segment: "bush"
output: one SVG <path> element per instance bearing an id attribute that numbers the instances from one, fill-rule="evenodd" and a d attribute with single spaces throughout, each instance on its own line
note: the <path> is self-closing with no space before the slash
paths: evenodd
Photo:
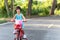
<path id="1" fill-rule="evenodd" d="M 32 9 L 32 14 L 30 15 L 40 15 L 40 13 L 43 13 L 45 15 L 43 16 L 48 15 L 49 15 L 50 8 L 39 8 L 35 9 L 36 8 Z"/>
<path id="2" fill-rule="evenodd" d="M 8 22 L 5 20 L 0 20 L 0 24 L 3 23 Z"/>
<path id="3" fill-rule="evenodd" d="M 37 2 L 34 2 L 32 7 L 32 11 L 31 15 L 40 15 L 40 13 L 44 14 L 45 15 L 49 15 L 50 10 L 51 8 L 51 3 L 49 1 L 50 4 L 48 4 L 48 0 L 47 2 L 38 2 L 38 5 Z M 37 5 L 36 6 L 36 4 L 37 4 Z"/>
<path id="4" fill-rule="evenodd" d="M 33 0 L 32 6 L 32 10 L 31 15 L 39 15 L 39 16 L 43 15 L 44 16 L 49 15 L 50 7 L 51 9 L 52 0 L 48 0 L 45 2 L 35 1 Z M 26 0 L 23 4 L 22 0 L 20 1 L 15 0 L 14 6 L 18 6 L 19 5 L 22 9 L 21 13 L 22 12 L 26 17 L 26 13 L 28 6 L 28 0 Z M 0 17 L 7 17 L 7 12 L 5 6 L 1 6 L 0 9 Z M 9 14 L 11 18 L 13 15 L 11 9 Z M 9 5 L 9 9 L 11 5 L 11 1 L 9 1 L 8 3 Z M 60 8 L 59 4 L 60 6 L 60 2 L 57 6 L 58 6 L 58 10 Z M 15 11 L 15 13 L 16 13 L 16 12 Z"/>
<path id="5" fill-rule="evenodd" d="M 60 7 L 60 3 L 57 4 L 57 8 L 59 11 Z"/>
<path id="6" fill-rule="evenodd" d="M 38 13 L 38 16 L 48 16 L 44 13 Z"/>
<path id="7" fill-rule="evenodd" d="M 24 15 L 25 17 L 26 15 L 26 13 L 27 9 L 25 7 L 21 9 L 23 10 L 21 11 Z"/>
<path id="8" fill-rule="evenodd" d="M 55 15 L 60 15 L 60 10 L 57 9 L 54 11 Z"/>

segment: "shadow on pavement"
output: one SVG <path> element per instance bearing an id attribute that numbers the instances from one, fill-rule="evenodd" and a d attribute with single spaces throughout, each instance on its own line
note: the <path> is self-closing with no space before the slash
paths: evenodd
<path id="1" fill-rule="evenodd" d="M 47 35 L 47 30 L 25 30 L 27 36 L 29 40 L 44 40 L 46 35 Z"/>

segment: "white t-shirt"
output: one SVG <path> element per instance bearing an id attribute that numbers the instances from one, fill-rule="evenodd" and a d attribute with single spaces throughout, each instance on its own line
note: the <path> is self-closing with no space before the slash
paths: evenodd
<path id="1" fill-rule="evenodd" d="M 16 20 L 15 18 L 15 24 L 22 24 L 22 20 Z"/>

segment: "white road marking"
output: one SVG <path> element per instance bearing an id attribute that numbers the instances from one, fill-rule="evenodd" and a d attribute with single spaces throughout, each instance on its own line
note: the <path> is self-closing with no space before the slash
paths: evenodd
<path id="1" fill-rule="evenodd" d="M 54 25 L 52 24 L 51 24 L 47 27 L 50 28 Z"/>
<path id="2" fill-rule="evenodd" d="M 0 24 L 1 25 L 5 25 L 13 22 L 8 22 Z"/>
<path id="3" fill-rule="evenodd" d="M 58 24 L 29 24 L 25 23 L 24 25 L 27 26 L 38 27 L 49 27 L 47 28 L 56 27 L 60 27 L 60 25 Z M 4 25 L 12 23 L 13 22 L 6 22 L 8 23 L 4 23 L 0 24 L 0 25 Z"/>

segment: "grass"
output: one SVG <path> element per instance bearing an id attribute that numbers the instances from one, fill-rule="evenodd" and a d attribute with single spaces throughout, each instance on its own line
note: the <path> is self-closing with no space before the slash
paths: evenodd
<path id="1" fill-rule="evenodd" d="M 3 23 L 8 22 L 5 20 L 0 20 L 0 24 Z"/>
<path id="2" fill-rule="evenodd" d="M 7 21 L 11 18 L 0 18 L 0 24 L 2 23 L 9 22 Z"/>

